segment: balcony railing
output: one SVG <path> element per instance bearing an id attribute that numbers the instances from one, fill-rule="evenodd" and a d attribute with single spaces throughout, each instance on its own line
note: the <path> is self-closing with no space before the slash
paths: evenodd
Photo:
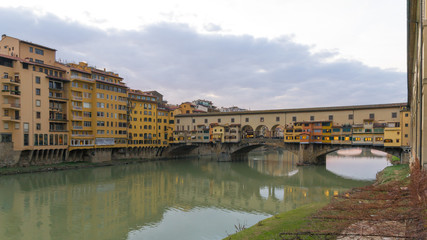
<path id="1" fill-rule="evenodd" d="M 16 78 L 11 77 L 5 78 L 3 76 L 2 81 L 2 82 L 6 83 L 10 83 L 15 85 L 19 85 L 21 82 L 19 77 L 14 77 Z"/>
<path id="2" fill-rule="evenodd" d="M 73 116 L 73 120 L 81 120 L 84 119 L 80 116 Z"/>
<path id="3" fill-rule="evenodd" d="M 74 76 L 76 75 L 70 77 L 73 79 L 75 79 L 89 81 L 93 82 L 94 80 L 93 79 L 81 76 Z"/>
<path id="4" fill-rule="evenodd" d="M 70 136 L 75 137 L 92 137 L 95 135 L 91 135 L 77 134 L 73 134 Z"/>
<path id="5" fill-rule="evenodd" d="M 21 95 L 21 91 L 17 90 L 2 90 L 2 94 L 5 95 L 10 95 L 19 96 Z"/>
<path id="6" fill-rule="evenodd" d="M 82 106 L 73 106 L 73 109 L 78 110 L 82 110 Z"/>
<path id="7" fill-rule="evenodd" d="M 80 102 L 83 98 L 80 96 L 72 96 L 72 99 L 75 100 L 80 100 Z"/>
<path id="8" fill-rule="evenodd" d="M 74 129 L 80 130 L 83 129 L 83 126 L 72 126 L 73 130 Z"/>

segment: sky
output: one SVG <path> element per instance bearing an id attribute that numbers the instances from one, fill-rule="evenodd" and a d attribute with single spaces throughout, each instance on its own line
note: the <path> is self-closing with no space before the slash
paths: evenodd
<path id="1" fill-rule="evenodd" d="M 407 98 L 406 71 L 406 0 L 262 0 L 219 0 L 211 1 L 199 0 L 113 1 L 87 1 L 75 0 L 71 2 L 37 0 L 18 0 L 1 3 L 0 12 L 0 33 L 57 49 L 57 59 L 66 62 L 86 61 L 89 65 L 119 73 L 129 87 L 145 91 L 158 90 L 171 105 L 198 99 L 210 100 L 218 107 L 236 106 L 252 110 L 371 104 L 405 102 Z"/>

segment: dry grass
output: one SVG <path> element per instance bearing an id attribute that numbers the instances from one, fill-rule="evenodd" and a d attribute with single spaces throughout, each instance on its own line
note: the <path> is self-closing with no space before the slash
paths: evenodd
<path id="1" fill-rule="evenodd" d="M 382 184 L 353 189 L 345 194 L 334 199 L 330 204 L 319 211 L 308 219 L 307 224 L 297 231 L 287 232 L 280 233 L 281 239 L 427 239 L 426 226 L 426 219 L 427 177 L 426 170 L 421 170 L 419 165 L 413 164 L 411 168 L 410 181 L 408 186 L 408 178 L 404 177 L 408 175 L 404 168 L 396 167 L 385 170 L 379 180 Z"/>

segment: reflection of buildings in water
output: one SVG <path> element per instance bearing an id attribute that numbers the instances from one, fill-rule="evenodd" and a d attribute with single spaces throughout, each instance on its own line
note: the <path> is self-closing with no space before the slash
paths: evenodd
<path id="1" fill-rule="evenodd" d="M 296 155 L 288 151 L 278 151 L 274 152 L 270 151 L 268 152 L 258 153 L 254 153 L 248 161 L 249 166 L 255 169 L 259 172 L 265 174 L 273 176 L 291 176 L 297 172 L 294 171 L 298 171 L 296 164 L 298 162 Z M 261 158 L 264 161 L 256 161 Z M 263 158 L 259 157 L 263 155 Z"/>
<path id="2" fill-rule="evenodd" d="M 329 199 L 329 192 L 342 192 L 345 188 L 338 187 L 324 187 L 320 185 L 313 185 L 313 182 L 330 184 L 329 175 L 319 181 L 307 178 L 314 175 L 311 169 L 298 173 L 285 182 L 280 178 L 253 174 L 261 171 L 255 171 L 246 164 L 220 164 L 216 162 L 198 162 L 183 161 L 178 163 L 174 162 L 149 163 L 51 173 L 10 176 L 0 178 L 0 239 L 13 235 L 20 236 L 24 239 L 121 239 L 127 236 L 129 231 L 159 222 L 167 208 L 177 208 L 184 211 L 197 207 L 228 209 L 232 211 L 260 212 L 272 214 L 289 210 L 306 203 Z M 294 172 L 293 166 L 285 161 L 281 164 L 271 159 L 274 155 L 266 155 L 266 164 L 260 164 L 261 168 L 273 174 Z M 274 172 L 275 168 L 285 168 Z M 260 188 L 266 189 L 261 194 Z"/>

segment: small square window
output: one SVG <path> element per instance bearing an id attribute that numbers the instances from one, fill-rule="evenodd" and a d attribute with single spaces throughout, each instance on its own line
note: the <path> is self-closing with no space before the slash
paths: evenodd
<path id="1" fill-rule="evenodd" d="M 410 115 L 407 113 L 405 113 L 405 117 L 408 117 Z"/>
<path id="2" fill-rule="evenodd" d="M 245 118 L 245 122 L 249 122 L 249 118 Z"/>
<path id="3" fill-rule="evenodd" d="M 41 95 L 41 90 L 38 88 L 36 88 L 36 95 Z"/>
<path id="4" fill-rule="evenodd" d="M 36 76 L 35 79 L 36 84 L 40 84 L 41 79 L 40 78 L 39 76 Z"/>
<path id="5" fill-rule="evenodd" d="M 329 120 L 332 121 L 333 119 L 333 115 L 329 115 Z"/>
<path id="6" fill-rule="evenodd" d="M 264 117 L 260 117 L 260 122 L 264 122 Z"/>
<path id="7" fill-rule="evenodd" d="M 405 123 L 405 127 L 408 127 L 408 123 Z"/>
<path id="8" fill-rule="evenodd" d="M 397 118 L 397 112 L 392 112 L 392 118 Z"/>
<path id="9" fill-rule="evenodd" d="M 36 107 L 40 107 L 41 105 L 41 101 L 40 100 L 36 100 Z"/>
<path id="10" fill-rule="evenodd" d="M 208 119 L 204 119 L 204 123 L 208 123 Z"/>
<path id="11" fill-rule="evenodd" d="M 349 114 L 348 117 L 349 120 L 353 120 L 354 118 L 353 114 Z"/>
<path id="12" fill-rule="evenodd" d="M 231 118 L 231 122 L 234 123 L 235 119 L 233 118 Z"/>
<path id="13" fill-rule="evenodd" d="M 375 114 L 374 113 L 370 113 L 369 115 L 369 119 L 374 119 L 375 118 Z"/>
<path id="14" fill-rule="evenodd" d="M 292 119 L 293 122 L 296 122 L 297 121 L 297 117 L 295 116 L 293 116 Z"/>
<path id="15" fill-rule="evenodd" d="M 314 121 L 315 117 L 314 116 L 310 116 L 310 121 Z"/>
<path id="16" fill-rule="evenodd" d="M 192 119 L 192 123 L 195 123 L 195 119 Z"/>
<path id="17" fill-rule="evenodd" d="M 221 119 L 218 119 L 218 123 L 221 123 Z"/>
<path id="18" fill-rule="evenodd" d="M 36 112 L 36 118 L 39 119 L 41 118 L 41 112 Z"/>
<path id="19" fill-rule="evenodd" d="M 276 117 L 276 122 L 279 122 L 280 121 L 280 117 Z"/>
<path id="20" fill-rule="evenodd" d="M 36 130 L 41 130 L 41 125 L 42 124 L 38 123 L 36 125 Z"/>

